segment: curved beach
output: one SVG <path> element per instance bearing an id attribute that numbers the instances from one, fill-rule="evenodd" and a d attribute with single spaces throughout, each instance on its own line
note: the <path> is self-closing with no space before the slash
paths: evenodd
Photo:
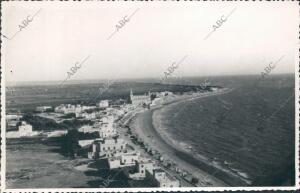
<path id="1" fill-rule="evenodd" d="M 130 126 L 132 129 L 144 143 L 153 149 L 158 151 L 162 155 L 164 159 L 168 160 L 172 160 L 177 166 L 180 170 L 184 170 L 198 178 L 200 186 L 241 186 L 245 183 L 235 176 L 233 176 L 217 168 L 208 163 L 203 159 L 195 158 L 192 151 L 184 144 L 173 140 L 168 136 L 166 132 L 162 130 L 157 121 L 156 112 L 163 110 L 166 107 L 170 105 L 178 105 L 184 101 L 197 99 L 226 93 L 231 91 L 229 90 L 225 90 L 221 92 L 211 93 L 207 95 L 189 96 L 184 96 L 178 99 L 156 107 L 150 110 L 145 111 L 137 114 L 133 119 L 130 124 Z"/>

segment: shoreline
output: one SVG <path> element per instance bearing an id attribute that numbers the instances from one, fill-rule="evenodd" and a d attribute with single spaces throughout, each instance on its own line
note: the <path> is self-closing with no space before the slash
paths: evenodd
<path id="1" fill-rule="evenodd" d="M 158 125 L 154 125 L 154 113 L 159 110 L 170 105 L 176 105 L 187 100 L 193 100 L 201 98 L 213 96 L 221 94 L 225 94 L 231 91 L 233 91 L 229 89 L 219 92 L 211 93 L 207 94 L 194 96 L 186 95 L 180 97 L 172 101 L 157 106 L 152 109 L 141 112 L 132 117 L 130 123 L 130 128 L 132 128 L 134 133 L 148 146 L 152 149 L 158 151 L 162 155 L 164 159 L 168 160 L 172 160 L 180 169 L 185 171 L 191 174 L 199 179 L 199 185 L 202 186 L 229 186 L 227 185 L 236 186 L 245 185 L 242 180 L 223 171 L 207 163 L 206 164 L 204 160 L 200 160 L 191 155 L 192 152 L 180 147 L 180 143 L 178 142 L 175 144 L 172 140 L 168 139 L 160 129 L 159 131 Z"/>

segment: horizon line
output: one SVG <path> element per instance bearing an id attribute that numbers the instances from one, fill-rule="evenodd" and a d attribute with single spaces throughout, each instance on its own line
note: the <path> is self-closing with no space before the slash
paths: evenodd
<path id="1" fill-rule="evenodd" d="M 144 80 L 150 80 L 148 79 L 156 80 L 160 82 L 161 78 L 155 77 L 146 77 L 144 78 L 138 77 L 136 78 L 112 78 L 92 79 L 77 79 L 69 80 L 65 83 L 68 85 L 68 84 L 72 84 L 88 82 L 94 82 L 99 81 L 101 82 L 111 80 L 121 80 L 125 81 Z M 25 81 L 27 80 L 23 81 L 5 81 L 5 84 L 8 85 L 13 84 L 18 85 L 34 84 L 38 83 L 43 84 L 49 84 L 58 83 L 62 81 L 60 80 L 33 80 Z M 261 74 L 231 74 L 227 75 L 211 75 L 191 76 L 181 76 L 180 79 L 187 78 L 198 78 L 217 77 L 228 77 L 233 76 L 231 77 L 248 76 L 261 76 Z M 295 75 L 293 76 L 297 75 L 293 72 L 294 73 L 278 73 L 270 74 L 267 76 L 271 76 L 290 75 Z M 167 79 L 171 80 L 175 80 L 179 78 L 180 77 L 170 77 Z"/>

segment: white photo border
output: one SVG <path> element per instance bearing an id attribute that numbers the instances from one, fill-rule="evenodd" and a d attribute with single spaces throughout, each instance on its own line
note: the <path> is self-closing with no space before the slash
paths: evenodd
<path id="1" fill-rule="evenodd" d="M 200 191 L 208 191 L 206 192 L 215 191 L 294 191 L 300 189 L 299 154 L 299 134 L 300 136 L 299 127 L 299 115 L 300 111 L 299 107 L 300 97 L 299 93 L 300 87 L 299 83 L 300 79 L 300 51 L 299 42 L 295 51 L 296 52 L 295 63 L 295 132 L 295 186 L 285 186 L 263 187 L 194 187 L 185 187 L 163 188 L 41 188 L 19 189 L 7 189 L 5 184 L 6 180 L 6 131 L 6 123 L 5 119 L 6 113 L 5 79 L 5 65 L 3 62 L 4 57 L 2 47 L 4 41 L 7 41 L 1 35 L 1 105 L 1 192 L 9 192 L 13 193 L 26 192 L 35 192 L 39 193 L 44 192 L 54 192 L 58 193 L 69 192 L 153 192 L 160 191 L 172 192 L 177 191 L 181 192 Z M 108 1 L 101 1 L 91 0 L 89 1 L 84 1 L 74 2 L 68 1 L 71 3 L 89 3 L 91 2 L 104 3 Z M 223 1 L 218 1 L 210 0 L 208 1 L 198 1 L 196 2 L 215 3 L 223 3 Z M 165 2 L 157 1 L 163 3 L 170 2 L 177 3 L 189 3 L 189 2 L 178 0 L 180 1 L 163 1 Z M 299 8 L 299 15 L 298 20 L 299 24 L 298 29 L 299 37 L 298 42 L 300 40 L 300 5 Z M 135 1 L 125 2 L 126 3 L 153 3 L 156 1 L 149 1 L 151 2 L 143 1 L 139 2 Z M 124 1 L 109 2 L 115 4 L 120 3 L 124 3 Z M 243 1 L 230 1 L 233 3 L 237 4 Z M 55 1 L 49 3 L 69 3 L 67 2 L 59 2 Z M 256 1 L 254 2 L 248 2 L 251 3 L 260 3 L 265 1 Z M 2 1 L 1 4 L 9 2 Z M 272 1 L 268 1 L 268 3 L 272 4 Z M 274 1 L 278 3 L 283 3 L 284 1 L 279 2 Z M 1 21 L 2 19 L 2 13 L 1 15 Z"/>

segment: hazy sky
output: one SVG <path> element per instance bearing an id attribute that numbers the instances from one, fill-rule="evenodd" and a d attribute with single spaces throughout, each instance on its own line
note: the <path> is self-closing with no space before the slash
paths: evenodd
<path id="1" fill-rule="evenodd" d="M 173 76 L 201 76 L 243 74 L 255 74 L 260 75 L 266 66 L 284 56 L 271 73 L 294 73 L 297 54 L 299 11 L 297 2 L 2 2 L 2 34 L 9 38 L 19 30 L 19 26 L 28 15 L 32 16 L 39 10 L 39 12 L 28 25 L 11 40 L 3 39 L 2 60 L 6 70 L 5 76 L 7 81 L 50 81 L 55 80 L 62 81 L 67 78 L 67 73 L 76 62 L 80 62 L 89 56 L 82 66 L 71 78 L 72 80 L 87 79 L 162 77 L 167 68 L 187 55 L 186 59 L 173 71 Z M 208 33 L 213 30 L 213 26 L 222 15 L 227 16 L 234 8 L 235 10 L 220 27 L 205 40 Z M 116 30 L 116 26 L 121 19 L 137 10 L 138 10 L 125 25 L 108 40 L 109 36 Z"/>

